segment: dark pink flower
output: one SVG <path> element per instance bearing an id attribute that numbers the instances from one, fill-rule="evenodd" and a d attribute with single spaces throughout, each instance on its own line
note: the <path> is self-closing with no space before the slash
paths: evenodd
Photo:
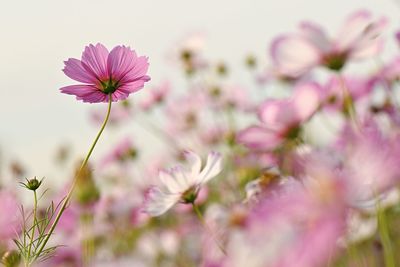
<path id="1" fill-rule="evenodd" d="M 64 73 L 69 77 L 84 84 L 67 86 L 60 89 L 62 93 L 75 95 L 78 100 L 91 103 L 106 102 L 109 100 L 109 96 L 112 95 L 112 100 L 115 101 L 126 99 L 130 94 L 143 88 L 145 82 L 149 81 L 150 77 L 146 75 L 148 67 L 148 58 L 143 56 L 138 57 L 135 51 L 126 46 L 117 46 L 109 52 L 102 44 L 98 43 L 95 46 L 91 44 L 84 49 L 81 60 L 71 58 L 64 62 L 65 64 Z"/>

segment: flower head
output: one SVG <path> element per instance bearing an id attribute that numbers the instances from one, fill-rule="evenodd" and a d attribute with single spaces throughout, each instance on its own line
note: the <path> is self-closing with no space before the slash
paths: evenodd
<path id="1" fill-rule="evenodd" d="M 159 171 L 159 178 L 164 186 L 163 190 L 157 187 L 152 187 L 148 192 L 144 207 L 145 212 L 152 216 L 158 216 L 164 213 L 175 204 L 179 202 L 186 203 L 193 203 L 196 199 L 201 186 L 216 176 L 221 172 L 221 154 L 214 152 L 209 153 L 205 167 L 201 169 L 201 158 L 190 150 L 184 153 L 187 160 L 191 166 L 190 170 L 186 170 L 179 166 L 174 167 L 167 171 Z"/>
<path id="2" fill-rule="evenodd" d="M 282 144 L 286 140 L 297 138 L 300 132 L 301 124 L 309 119 L 318 109 L 320 102 L 320 88 L 318 84 L 314 83 L 299 84 L 296 88 L 292 97 L 287 99 L 269 99 L 260 105 L 258 112 L 258 116 L 261 124 L 248 127 L 240 132 L 237 139 L 239 142 L 252 149 L 259 150 L 271 150 Z"/>
<path id="3" fill-rule="evenodd" d="M 71 58 L 64 62 L 65 64 L 64 73 L 69 77 L 84 84 L 67 86 L 60 89 L 62 93 L 75 95 L 78 100 L 91 103 L 106 102 L 109 100 L 110 94 L 114 102 L 120 100 L 126 99 L 130 94 L 143 88 L 145 82 L 149 81 L 150 77 L 146 75 L 148 67 L 148 58 L 143 56 L 138 57 L 135 51 L 126 46 L 117 46 L 109 52 L 102 44 L 98 43 L 99 44 L 86 46 L 82 56 L 81 60 Z"/>
<path id="4" fill-rule="evenodd" d="M 274 40 L 271 46 L 271 53 L 272 59 L 278 71 L 286 76 L 294 78 L 304 75 L 316 66 L 320 65 L 332 70 L 337 71 L 342 69 L 349 59 L 354 60 L 366 59 L 379 53 L 382 47 L 382 39 L 378 37 L 386 25 L 386 18 L 375 19 L 369 11 L 361 10 L 350 15 L 343 25 L 337 36 L 330 38 L 320 26 L 311 22 L 304 22 L 300 24 L 300 32 L 297 34 L 282 35 Z"/>

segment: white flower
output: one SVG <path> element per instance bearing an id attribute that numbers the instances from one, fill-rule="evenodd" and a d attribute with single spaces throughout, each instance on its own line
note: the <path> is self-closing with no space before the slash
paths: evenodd
<path id="1" fill-rule="evenodd" d="M 144 205 L 144 211 L 152 216 L 158 216 L 164 213 L 174 205 L 179 202 L 186 203 L 193 203 L 195 200 L 202 184 L 204 184 L 219 174 L 222 170 L 221 163 L 221 154 L 214 152 L 209 153 L 205 167 L 201 170 L 201 158 L 196 154 L 190 151 L 185 151 L 185 157 L 191 167 L 190 170 L 184 170 L 181 166 L 177 166 L 168 170 L 163 170 L 159 172 L 159 177 L 163 185 L 163 188 L 153 187 L 148 191 Z"/>

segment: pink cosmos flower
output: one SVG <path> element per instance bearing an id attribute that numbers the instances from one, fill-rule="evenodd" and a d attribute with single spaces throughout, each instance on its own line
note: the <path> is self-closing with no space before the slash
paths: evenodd
<path id="1" fill-rule="evenodd" d="M 207 99 L 204 94 L 197 88 L 191 88 L 192 92 L 179 97 L 174 99 L 170 99 L 167 103 L 165 112 L 168 117 L 168 121 L 167 130 L 172 135 L 180 133 L 189 131 L 197 128 L 200 124 L 203 119 L 204 113 L 204 106 L 208 105 Z"/>
<path id="2" fill-rule="evenodd" d="M 348 183 L 351 189 L 351 193 L 349 197 L 349 204 L 358 207 L 374 206 L 377 199 L 384 193 L 400 182 L 400 140 L 398 134 L 384 134 L 375 121 L 371 119 L 366 119 L 358 130 L 353 129 L 350 125 L 347 125 L 340 137 L 340 143 L 338 143 L 338 149 L 343 155 L 343 167 L 349 176 Z"/>
<path id="3" fill-rule="evenodd" d="M 195 201 L 201 186 L 219 174 L 222 170 L 221 163 L 221 154 L 214 152 L 209 153 L 206 164 L 202 170 L 201 157 L 190 151 L 185 152 L 186 158 L 191 167 L 190 170 L 183 169 L 180 165 L 167 171 L 159 171 L 159 177 L 164 187 L 164 188 L 153 187 L 149 190 L 144 203 L 144 211 L 152 216 L 158 216 L 163 214 L 175 204 L 179 202 L 186 203 L 191 203 Z"/>
<path id="4" fill-rule="evenodd" d="M 138 57 L 135 51 L 126 46 L 117 46 L 109 52 L 102 44 L 98 43 L 99 44 L 86 46 L 82 56 L 81 60 L 71 58 L 64 62 L 65 64 L 64 72 L 68 77 L 84 84 L 67 86 L 60 89 L 62 93 L 75 95 L 78 100 L 91 103 L 106 102 L 109 100 L 110 94 L 114 102 L 120 100 L 126 99 L 129 95 L 143 88 L 145 82 L 149 81 L 150 77 L 146 75 L 148 67 L 148 58 L 143 56 Z"/>
<path id="5" fill-rule="evenodd" d="M 181 65 L 187 74 L 192 74 L 198 71 L 207 67 L 208 63 L 204 58 L 202 54 L 205 44 L 205 33 L 199 31 L 190 33 L 185 36 L 175 44 L 169 53 L 168 57 L 172 63 L 177 63 Z"/>
<path id="6" fill-rule="evenodd" d="M 275 39 L 271 46 L 271 55 L 275 65 L 281 74 L 291 77 L 298 77 L 303 75 L 316 66 L 321 65 L 333 70 L 340 70 L 346 63 L 350 59 L 356 60 L 368 58 L 375 55 L 381 50 L 382 44 L 382 40 L 378 38 L 383 29 L 386 25 L 386 18 L 381 18 L 376 21 L 368 11 L 362 10 L 350 15 L 347 19 L 336 37 L 332 39 L 328 37 L 320 26 L 311 22 L 304 22 L 300 24 L 300 33 L 289 35 L 283 35 Z"/>
<path id="7" fill-rule="evenodd" d="M 344 107 L 344 94 L 350 94 L 352 101 L 355 102 L 364 98 L 367 97 L 373 88 L 371 81 L 368 79 L 364 79 L 360 77 L 345 77 L 342 82 L 338 76 L 332 76 L 327 83 L 323 86 L 322 93 L 322 101 L 325 108 L 342 111 Z"/>
<path id="8" fill-rule="evenodd" d="M 135 159 L 137 155 L 137 150 L 129 137 L 127 137 L 123 139 L 114 147 L 114 149 L 110 152 L 102 159 L 101 164 L 100 162 L 102 168 L 114 162 L 124 162 L 126 161 Z"/>
<path id="9" fill-rule="evenodd" d="M 159 86 L 155 87 L 148 91 L 148 95 L 140 102 L 140 106 L 143 110 L 147 111 L 157 104 L 162 103 L 166 96 L 170 91 L 171 89 L 171 84 L 167 81 L 163 81 Z"/>
<path id="10" fill-rule="evenodd" d="M 344 231 L 345 206 L 341 200 L 342 189 L 335 179 L 313 178 L 320 181 L 304 188 L 300 182 L 290 184 L 290 189 L 282 194 L 271 196 L 265 199 L 249 214 L 243 227 L 235 230 L 231 233 L 227 247 L 227 256 L 220 266 L 279 267 L 311 267 L 323 266 L 337 251 L 336 241 Z"/>
<path id="11" fill-rule="evenodd" d="M 301 84 L 296 88 L 293 96 L 288 99 L 277 99 L 265 101 L 259 108 L 258 115 L 261 125 L 254 125 L 240 132 L 237 139 L 239 143 L 243 143 L 248 147 L 257 150 L 272 150 L 286 140 L 296 137 L 299 132 L 301 123 L 307 121 L 315 112 L 318 109 L 320 101 L 320 88 L 318 84 L 314 83 L 308 83 L 306 84 Z"/>

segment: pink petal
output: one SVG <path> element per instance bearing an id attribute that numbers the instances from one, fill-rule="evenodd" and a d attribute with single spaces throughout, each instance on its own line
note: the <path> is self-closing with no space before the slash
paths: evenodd
<path id="1" fill-rule="evenodd" d="M 81 61 L 77 59 L 71 58 L 67 60 L 69 61 L 65 61 L 65 66 L 63 70 L 64 73 L 69 77 L 77 81 L 90 84 L 94 84 L 98 82 L 98 81 L 94 75 L 93 76 L 91 72 L 86 71 L 82 65 Z"/>
<path id="2" fill-rule="evenodd" d="M 180 195 L 178 194 L 172 194 L 166 193 L 162 191 L 158 188 L 156 187 L 152 187 L 147 193 L 144 205 L 144 211 L 150 215 L 153 216 L 159 216 L 166 212 L 169 209 L 180 200 Z"/>
<path id="3" fill-rule="evenodd" d="M 136 53 L 128 47 L 122 46 L 116 46 L 110 53 L 107 60 L 108 70 L 110 76 L 114 79 L 119 81 L 128 73 L 134 68 L 136 63 L 137 57 Z"/>
<path id="4" fill-rule="evenodd" d="M 350 57 L 358 59 L 373 56 L 381 50 L 382 42 L 378 37 L 386 25 L 386 19 L 382 18 L 376 21 L 372 17 L 371 13 L 365 10 L 362 10 L 351 14 L 344 24 L 336 40 L 335 49 L 342 51 L 346 51 L 350 52 Z"/>
<path id="5" fill-rule="evenodd" d="M 72 86 L 67 86 L 60 89 L 62 93 L 73 95 L 75 95 L 77 100 L 83 100 L 83 102 L 96 103 L 101 102 L 105 102 L 106 99 L 108 99 L 106 94 L 105 94 L 98 89 L 92 85 L 70 85 Z"/>
<path id="6" fill-rule="evenodd" d="M 134 65 L 121 79 L 121 83 L 130 83 L 135 81 L 139 79 L 144 79 L 145 82 L 149 81 L 150 77 L 145 75 L 147 74 L 149 64 L 148 62 L 148 58 L 144 56 L 140 56 L 142 57 L 137 57 L 134 63 Z"/>
<path id="7" fill-rule="evenodd" d="M 184 154 L 186 160 L 191 167 L 191 177 L 195 177 L 200 173 L 202 164 L 201 162 L 201 158 L 198 155 L 191 151 L 185 151 Z"/>
<path id="8" fill-rule="evenodd" d="M 293 77 L 297 77 L 304 74 L 317 64 L 319 63 L 321 57 L 320 53 L 316 47 L 309 41 L 303 37 L 293 36 L 282 36 L 276 39 L 275 39 L 271 46 L 271 54 L 272 58 L 278 69 L 282 74 Z"/>
<path id="9" fill-rule="evenodd" d="M 302 22 L 300 25 L 300 29 L 303 36 L 307 38 L 310 42 L 322 52 L 325 53 L 329 52 L 331 48 L 331 42 L 327 36 L 326 35 L 324 31 L 320 26 L 315 24 L 311 22 Z"/>
<path id="10" fill-rule="evenodd" d="M 306 84 L 300 84 L 295 90 L 293 98 L 293 103 L 295 107 L 296 114 L 300 122 L 307 120 L 318 108 L 320 103 L 321 93 L 321 89 L 319 85 L 315 83 L 308 83 Z"/>
<path id="11" fill-rule="evenodd" d="M 274 131 L 280 131 L 285 129 L 289 125 L 290 125 L 296 121 L 298 117 L 296 113 L 290 100 L 282 99 L 276 100 L 267 100 L 261 104 L 258 111 L 258 115 L 259 119 L 263 122 L 266 127 Z"/>
<path id="12" fill-rule="evenodd" d="M 211 152 L 208 156 L 206 165 L 198 176 L 195 182 L 198 184 L 203 184 L 207 182 L 211 179 L 218 175 L 222 170 L 222 161 L 221 154 L 216 152 Z"/>
<path id="13" fill-rule="evenodd" d="M 107 60 L 109 52 L 106 47 L 99 43 L 95 45 L 97 46 L 92 45 L 86 46 L 84 51 L 82 55 L 82 66 L 89 72 L 100 80 L 108 79 Z"/>
<path id="14" fill-rule="evenodd" d="M 274 132 L 259 126 L 252 126 L 240 132 L 237 138 L 237 142 L 241 143 L 248 147 L 252 149 L 259 150 L 271 150 L 278 146 L 282 142 L 282 138 L 281 138 L 276 134 Z"/>

